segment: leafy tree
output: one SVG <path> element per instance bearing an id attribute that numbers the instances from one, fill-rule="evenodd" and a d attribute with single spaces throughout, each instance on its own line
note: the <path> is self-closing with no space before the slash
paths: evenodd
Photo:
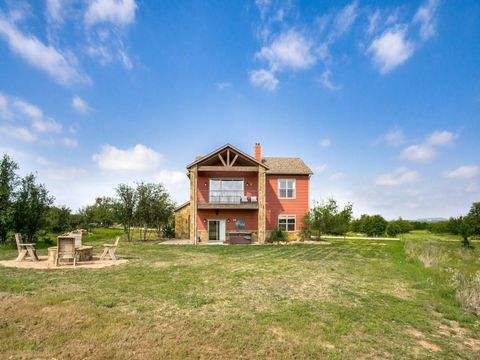
<path id="1" fill-rule="evenodd" d="M 41 227 L 45 225 L 46 214 L 50 206 L 53 202 L 53 197 L 49 196 L 48 190 L 41 184 L 37 184 L 35 175 L 31 174 L 21 180 L 20 186 L 16 200 L 14 204 L 14 212 L 13 221 L 15 231 L 25 234 L 28 241 L 33 241 L 36 233 Z"/>
<path id="2" fill-rule="evenodd" d="M 384 234 L 386 230 L 388 223 L 381 215 L 375 215 L 371 216 L 366 214 L 362 214 L 360 218 L 352 222 L 352 231 L 361 232 L 366 234 L 369 236 L 379 236 Z"/>
<path id="3" fill-rule="evenodd" d="M 407 233 L 412 230 L 414 229 L 414 227 L 412 223 L 408 221 L 401 218 L 389 222 L 386 228 L 386 233 L 390 236 L 395 236 L 398 234 L 403 233 Z"/>
<path id="4" fill-rule="evenodd" d="M 470 222 L 472 235 L 480 236 L 480 202 L 476 202 L 471 205 L 471 206 L 470 210 L 467 216 L 468 216 Z"/>
<path id="5" fill-rule="evenodd" d="M 150 225 L 156 229 L 157 235 L 160 239 L 163 233 L 163 229 L 173 220 L 174 203 L 172 202 L 168 193 L 165 189 L 162 184 L 152 184 L 151 201 L 150 209 L 151 213 L 150 217 L 151 221 Z"/>
<path id="6" fill-rule="evenodd" d="M 6 242 L 8 232 L 12 225 L 13 215 L 14 191 L 18 182 L 18 178 L 15 172 L 18 168 L 18 165 L 5 153 L 0 163 L 0 242 Z"/>
<path id="7" fill-rule="evenodd" d="M 105 227 L 109 227 L 109 226 L 113 225 L 115 218 L 114 199 L 109 197 L 99 197 L 95 199 L 95 204 L 93 205 L 91 210 L 93 214 L 93 222 Z"/>
<path id="8" fill-rule="evenodd" d="M 348 231 L 351 219 L 352 219 L 352 204 L 349 203 L 340 211 L 337 204 L 333 198 L 329 198 L 326 202 L 314 204 L 314 206 L 303 220 L 303 227 L 302 231 L 305 236 L 311 233 L 315 233 L 319 238 L 323 234 L 327 233 L 332 234 L 343 235 Z"/>
<path id="9" fill-rule="evenodd" d="M 79 221 L 81 226 L 89 231 L 91 231 L 91 227 L 94 223 L 95 217 L 94 211 L 94 207 L 91 205 L 80 208 L 78 211 L 78 214 L 80 221 Z"/>
<path id="10" fill-rule="evenodd" d="M 278 227 L 271 231 L 271 232 L 267 240 L 268 243 L 277 243 L 285 241 L 287 241 L 287 236 L 284 230 Z"/>
<path id="11" fill-rule="evenodd" d="M 68 207 L 64 206 L 59 207 L 53 206 L 48 209 L 47 215 L 47 223 L 48 229 L 54 232 L 62 232 L 71 228 L 71 211 Z"/>
<path id="12" fill-rule="evenodd" d="M 121 184 L 117 186 L 116 191 L 117 197 L 114 208 L 115 210 L 117 220 L 122 224 L 124 231 L 126 237 L 128 241 L 132 241 L 131 229 L 134 224 L 136 204 L 137 204 L 137 198 L 136 194 L 135 189 L 125 184 Z"/>

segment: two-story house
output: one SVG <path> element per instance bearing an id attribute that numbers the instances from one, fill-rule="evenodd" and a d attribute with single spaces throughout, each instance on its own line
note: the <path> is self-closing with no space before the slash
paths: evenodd
<path id="1" fill-rule="evenodd" d="M 309 210 L 309 181 L 313 171 L 299 158 L 275 157 L 262 157 L 261 145 L 256 143 L 253 157 L 229 144 L 223 146 L 204 156 L 197 157 L 187 168 L 190 181 L 190 200 L 175 210 L 176 230 L 176 238 L 189 238 L 195 242 L 205 242 L 214 241 L 234 243 L 248 243 L 253 242 L 264 243 L 272 230 L 278 227 L 286 231 L 290 239 L 296 239 L 304 216 Z"/>

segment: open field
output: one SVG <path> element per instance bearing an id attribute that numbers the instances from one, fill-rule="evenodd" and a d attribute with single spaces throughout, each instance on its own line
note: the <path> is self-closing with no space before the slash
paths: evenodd
<path id="1" fill-rule="evenodd" d="M 480 271 L 479 250 L 462 250 L 456 242 L 434 243 L 433 262 L 426 267 L 423 261 L 431 251 L 422 247 L 418 235 L 409 235 L 409 242 L 397 241 L 331 240 L 329 245 L 205 246 L 160 246 L 156 243 L 121 243 L 118 254 L 130 260 L 126 265 L 96 270 L 66 270 L 48 271 L 6 268 L 0 267 L 0 358 L 93 358 L 97 359 L 122 358 L 329 358 L 333 359 L 392 358 L 427 358 L 474 359 L 480 357 L 480 321 L 474 310 L 462 303 L 452 283 L 452 270 L 471 276 Z M 99 253 L 105 240 L 110 242 L 114 234 L 105 230 L 96 234 L 91 242 Z M 13 259 L 17 250 L 0 248 L 0 259 Z"/>

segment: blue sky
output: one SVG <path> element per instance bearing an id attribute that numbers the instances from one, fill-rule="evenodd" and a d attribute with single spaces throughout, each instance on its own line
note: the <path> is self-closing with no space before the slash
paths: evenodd
<path id="1" fill-rule="evenodd" d="M 8 152 L 21 166 L 22 174 L 34 170 L 60 203 L 75 209 L 92 201 L 98 195 L 112 195 L 115 184 L 140 180 L 163 182 L 178 203 L 186 201 L 189 187 L 184 168 L 196 155 L 204 154 L 228 142 L 250 153 L 255 142 L 261 142 L 264 156 L 301 156 L 315 172 L 311 185 L 312 201 L 331 196 L 343 203 L 353 201 L 356 215 L 363 213 L 380 213 L 389 218 L 446 217 L 463 213 L 480 197 L 480 4 L 476 1 L 402 1 L 208 1 L 56 0 L 40 1 L 0 0 L 0 152 Z"/>

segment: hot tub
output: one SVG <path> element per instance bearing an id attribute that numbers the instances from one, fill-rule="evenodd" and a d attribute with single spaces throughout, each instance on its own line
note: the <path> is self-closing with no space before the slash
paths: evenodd
<path id="1" fill-rule="evenodd" d="M 233 244 L 251 244 L 252 240 L 252 233 L 250 232 L 230 232 L 228 235 L 228 243 Z"/>

